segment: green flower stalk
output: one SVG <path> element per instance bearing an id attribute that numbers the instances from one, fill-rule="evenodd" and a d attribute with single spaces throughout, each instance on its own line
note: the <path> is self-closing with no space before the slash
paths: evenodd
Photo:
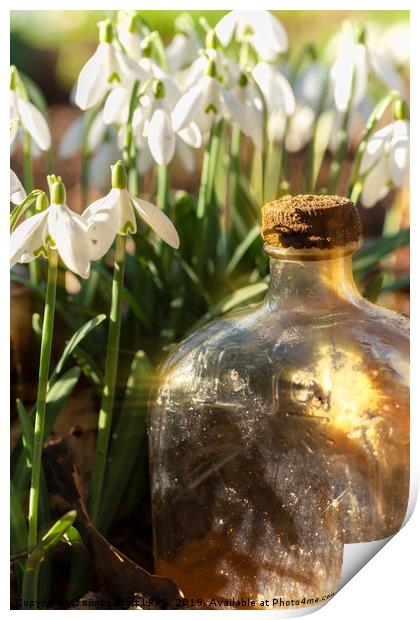
<path id="1" fill-rule="evenodd" d="M 98 431 L 91 487 L 90 512 L 93 523 L 97 523 L 105 475 L 112 422 L 117 374 L 120 337 L 125 263 L 126 241 L 126 235 L 116 234 L 116 246 L 114 272 L 112 288 L 111 306 L 109 320 L 109 326 L 102 397 L 98 423 Z M 127 177 L 124 167 L 120 161 L 112 168 L 112 187 L 124 191 L 127 187 Z"/>
<path id="2" fill-rule="evenodd" d="M 46 409 L 46 401 L 53 335 L 56 295 L 58 260 L 58 251 L 52 248 L 49 253 L 47 286 L 42 331 L 37 400 L 34 429 L 34 440 L 32 461 L 31 484 L 29 500 L 28 531 L 28 550 L 32 550 L 38 543 L 38 512 L 40 489 L 41 465 Z M 51 190 L 51 203 L 62 203 L 65 190 L 62 182 L 52 184 Z M 40 195 L 39 209 L 48 207 L 45 197 Z"/>

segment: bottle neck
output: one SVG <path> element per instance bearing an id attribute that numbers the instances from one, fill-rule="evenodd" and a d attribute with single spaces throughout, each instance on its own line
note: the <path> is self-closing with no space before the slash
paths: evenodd
<path id="1" fill-rule="evenodd" d="M 355 246 L 330 250 L 309 250 L 281 249 L 266 245 L 265 250 L 270 257 L 270 283 L 268 292 L 265 302 L 273 308 L 289 309 L 318 313 L 326 310 L 343 309 L 345 305 L 360 303 L 361 297 L 354 282 L 352 268 L 352 256 Z"/>

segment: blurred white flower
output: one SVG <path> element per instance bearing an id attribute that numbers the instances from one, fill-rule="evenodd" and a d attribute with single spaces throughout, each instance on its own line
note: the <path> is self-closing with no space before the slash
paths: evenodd
<path id="1" fill-rule="evenodd" d="M 226 88 L 232 86 L 238 82 L 241 72 L 237 63 L 222 54 L 217 50 L 213 48 L 206 48 L 205 50 L 201 50 L 198 57 L 185 72 L 180 81 L 180 85 L 183 91 L 187 91 L 197 84 L 206 72 L 210 60 L 214 62 L 217 76 L 221 79 Z"/>
<path id="2" fill-rule="evenodd" d="M 270 61 L 275 60 L 278 55 L 287 51 L 288 47 L 288 39 L 287 34 L 282 24 L 268 11 L 262 11 L 236 10 L 230 12 L 221 19 L 215 27 L 216 33 L 222 45 L 226 47 L 234 37 L 237 42 L 249 42 L 255 50 L 261 59 Z"/>
<path id="3" fill-rule="evenodd" d="M 349 105 L 353 87 L 352 105 L 357 106 L 366 95 L 369 76 L 371 73 L 388 88 L 397 90 L 403 96 L 405 92 L 405 86 L 402 77 L 389 61 L 374 50 L 365 40 L 366 34 L 359 36 L 360 42 L 356 41 L 355 35 L 344 36 L 342 40 L 342 47 L 339 55 L 331 69 L 331 79 L 333 88 L 334 100 L 337 109 L 341 112 L 345 112 Z"/>
<path id="4" fill-rule="evenodd" d="M 274 65 L 264 62 L 259 62 L 253 70 L 252 75 L 262 92 L 266 103 L 268 116 L 268 125 L 267 130 L 270 141 L 274 142 L 281 141 L 284 136 L 287 117 L 289 117 L 294 113 L 296 106 L 295 97 L 292 89 L 287 79 Z"/>
<path id="5" fill-rule="evenodd" d="M 127 189 L 119 187 L 113 187 L 107 195 L 91 204 L 84 212 L 82 217 L 87 227 L 87 236 L 89 240 L 89 250 L 91 260 L 97 260 L 104 256 L 111 246 L 117 234 L 122 235 L 134 234 L 137 230 L 136 214 L 160 236 L 166 243 L 175 248 L 179 248 L 179 239 L 178 234 L 170 219 L 158 208 L 152 204 L 136 197 L 129 193 Z M 122 167 L 121 161 L 116 166 Z"/>
<path id="6" fill-rule="evenodd" d="M 391 186 L 401 187 L 407 182 L 409 170 L 409 120 L 396 120 L 375 132 L 369 140 L 362 158 L 360 169 L 360 176 L 364 175 L 361 202 L 366 207 L 371 207 L 386 196 Z"/>
<path id="7" fill-rule="evenodd" d="M 10 242 L 11 247 L 10 266 L 13 267 L 17 262 L 22 263 L 30 262 L 41 255 L 48 257 L 50 249 L 56 249 L 65 265 L 71 271 L 83 278 L 88 278 L 90 270 L 89 248 L 86 234 L 87 228 L 80 216 L 69 209 L 66 203 L 64 186 L 60 183 L 55 183 L 62 187 L 61 191 L 55 191 L 53 185 L 52 194 L 54 202 L 46 209 L 28 218 L 13 231 Z"/>
<path id="8" fill-rule="evenodd" d="M 262 149 L 263 143 L 263 114 L 262 105 L 254 86 L 243 73 L 236 87 L 230 91 L 225 91 L 224 98 L 228 114 L 232 119 L 241 129 L 244 134 L 251 138 L 254 144 L 257 149 Z"/>
<path id="9" fill-rule="evenodd" d="M 188 66 L 197 58 L 198 52 L 198 46 L 193 36 L 182 33 L 176 33 L 171 42 L 166 49 L 166 55 L 170 72 L 173 74 Z"/>
<path id="10" fill-rule="evenodd" d="M 98 189 L 104 191 L 109 187 L 110 179 L 110 166 L 121 157 L 122 147 L 121 149 L 118 143 L 118 134 L 116 129 L 112 127 L 108 129 L 107 135 L 107 139 L 101 143 L 90 158 L 89 165 L 89 179 L 91 184 Z"/>
<path id="11" fill-rule="evenodd" d="M 10 168 L 10 202 L 15 205 L 19 204 L 24 201 L 27 196 L 23 186 L 17 175 Z"/>
<path id="12" fill-rule="evenodd" d="M 42 151 L 47 151 L 51 145 L 51 136 L 47 121 L 42 113 L 38 110 L 34 104 L 22 97 L 13 79 L 12 82 L 12 87 L 10 91 L 10 118 L 13 123 L 13 130 L 10 137 L 11 141 L 11 147 L 13 148 L 20 134 L 19 129 L 26 130 L 30 135 L 34 144 Z"/>
<path id="13" fill-rule="evenodd" d="M 378 42 L 382 53 L 386 56 L 388 60 L 398 67 L 404 66 L 408 64 L 410 59 L 410 26 L 408 21 L 399 21 L 390 26 L 380 38 Z"/>
<path id="14" fill-rule="evenodd" d="M 112 24 L 108 19 L 100 23 L 100 42 L 95 52 L 82 69 L 78 78 L 75 99 L 77 106 L 83 110 L 87 110 L 100 102 L 109 89 L 119 84 L 125 77 L 142 80 L 147 78 L 148 74 L 143 70 L 137 62 L 121 53 L 113 44 Z"/>
<path id="15" fill-rule="evenodd" d="M 58 148 L 58 156 L 62 159 L 68 159 L 72 157 L 82 149 L 83 137 L 87 122 L 87 117 L 84 115 L 80 115 L 71 123 L 64 133 L 60 141 Z M 87 143 L 87 153 L 92 153 L 101 145 L 105 138 L 107 127 L 103 120 L 102 113 L 97 113 L 88 130 Z"/>
<path id="16" fill-rule="evenodd" d="M 347 137 L 347 141 L 350 145 L 354 141 L 359 139 L 362 134 L 371 113 L 373 109 L 374 105 L 369 97 L 365 97 L 358 105 L 357 107 L 353 107 L 350 113 L 349 119 L 346 131 Z M 340 131 L 343 124 L 344 114 L 333 107 L 328 110 L 327 112 L 333 116 L 330 134 L 329 136 L 328 147 L 331 152 L 335 153 L 339 145 L 340 139 Z"/>
<path id="17" fill-rule="evenodd" d="M 140 60 L 141 54 L 141 45 L 144 38 L 138 26 L 138 18 L 135 11 L 118 11 L 117 20 L 117 34 L 120 41 L 123 46 L 126 53 L 129 57 L 136 61 Z"/>

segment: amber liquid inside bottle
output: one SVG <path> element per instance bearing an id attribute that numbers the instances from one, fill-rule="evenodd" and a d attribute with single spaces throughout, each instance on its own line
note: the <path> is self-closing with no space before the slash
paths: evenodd
<path id="1" fill-rule="evenodd" d="M 271 282 L 264 302 L 216 321 L 186 340 L 166 363 L 150 411 L 151 464 L 156 573 L 173 578 L 187 599 L 201 600 L 201 608 L 216 608 L 213 602 L 243 598 L 257 602 L 240 608 L 259 608 L 259 601 L 279 597 L 311 605 L 336 591 L 341 575 L 343 544 L 386 538 L 400 528 L 407 508 L 409 481 L 409 431 L 408 338 L 406 319 L 362 299 L 353 282 L 350 247 L 327 250 L 283 250 L 269 246 Z"/>

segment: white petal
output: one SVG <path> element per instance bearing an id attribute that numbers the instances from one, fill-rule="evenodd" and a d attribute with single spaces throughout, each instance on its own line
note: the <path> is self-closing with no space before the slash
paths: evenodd
<path id="1" fill-rule="evenodd" d="M 376 166 L 371 171 L 364 180 L 362 193 L 361 196 L 361 201 L 364 206 L 368 208 L 373 206 L 387 194 L 389 190 L 387 186 L 387 168 L 385 159 L 380 159 Z"/>
<path id="2" fill-rule="evenodd" d="M 395 186 L 400 187 L 408 182 L 410 150 L 409 139 L 409 122 L 405 120 L 399 120 L 394 123 L 394 134 L 391 142 L 391 146 L 389 156 L 389 172 L 391 180 Z"/>
<path id="3" fill-rule="evenodd" d="M 117 87 L 109 93 L 106 99 L 103 110 L 103 120 L 105 124 L 112 124 L 116 123 L 123 124 L 127 122 L 130 95 L 127 93 L 127 89 L 123 87 Z"/>
<path id="4" fill-rule="evenodd" d="M 181 130 L 177 132 L 177 134 L 181 140 L 191 147 L 194 148 L 200 148 L 202 144 L 202 136 L 200 131 L 198 127 L 194 122 L 189 125 Z"/>
<path id="5" fill-rule="evenodd" d="M 172 113 L 172 124 L 174 131 L 178 131 L 189 125 L 196 117 L 202 108 L 203 92 L 203 84 L 200 82 L 184 95 L 179 100 Z"/>
<path id="6" fill-rule="evenodd" d="M 178 248 L 180 243 L 178 234 L 172 222 L 160 209 L 148 202 L 131 196 L 132 201 L 141 218 L 147 224 L 167 243 L 172 247 L 176 249 Z"/>
<path id="7" fill-rule="evenodd" d="M 182 69 L 187 65 L 191 64 L 197 55 L 198 49 L 193 38 L 181 33 L 177 33 L 174 37 L 166 49 L 166 55 L 170 72 L 173 74 Z"/>
<path id="8" fill-rule="evenodd" d="M 127 190 L 120 190 L 119 197 L 119 215 L 120 219 L 119 224 L 119 234 L 125 235 L 129 233 L 135 234 L 137 230 L 137 226 L 135 214 L 133 209 L 133 205 L 132 200 L 134 200 Z"/>
<path id="9" fill-rule="evenodd" d="M 90 271 L 89 247 L 86 233 L 87 229 L 86 225 L 80 216 L 71 210 L 65 205 L 51 204 L 50 211 L 48 217 L 48 226 L 49 232 L 54 241 L 59 254 L 66 267 L 74 273 L 85 279 L 88 278 Z"/>
<path id="10" fill-rule="evenodd" d="M 341 112 L 345 112 L 348 106 L 351 95 L 353 73 L 354 71 L 354 81 L 353 104 L 358 104 L 365 95 L 367 87 L 367 68 L 366 51 L 364 46 L 359 44 L 355 46 L 347 48 L 334 64 L 331 70 L 331 76 L 334 87 L 334 98 L 337 109 Z"/>
<path id="11" fill-rule="evenodd" d="M 218 38 L 223 47 L 226 47 L 230 42 L 237 26 L 237 11 L 232 11 L 222 18 L 215 27 L 215 30 Z"/>
<path id="12" fill-rule="evenodd" d="M 395 89 L 403 96 L 405 96 L 406 90 L 403 78 L 400 74 L 386 58 L 381 56 L 369 47 L 368 60 L 373 72 L 389 89 Z"/>
<path id="13" fill-rule="evenodd" d="M 196 168 L 196 157 L 194 152 L 192 148 L 185 142 L 181 139 L 179 137 L 180 134 L 178 134 L 176 140 L 176 154 L 183 167 L 187 172 L 192 173 Z"/>
<path id="14" fill-rule="evenodd" d="M 113 142 L 105 142 L 100 147 L 90 161 L 90 170 L 89 175 L 91 184 L 97 188 L 104 191 L 109 188 L 111 180 L 110 166 L 116 162 L 121 156 L 120 150 L 117 147 Z"/>
<path id="15" fill-rule="evenodd" d="M 144 69 L 141 64 L 135 61 L 131 58 L 123 54 L 114 48 L 112 48 L 118 67 L 118 71 L 121 77 L 126 76 L 130 78 L 134 78 L 138 80 L 143 81 L 147 80 L 150 76 L 150 72 Z"/>
<path id="16" fill-rule="evenodd" d="M 253 76 L 264 95 L 268 108 L 270 112 L 277 113 L 280 107 L 284 113 L 289 116 L 295 111 L 295 99 L 293 91 L 287 79 L 277 69 L 265 62 L 260 62 L 252 71 Z"/>
<path id="17" fill-rule="evenodd" d="M 152 167 L 154 165 L 154 161 L 151 155 L 149 147 L 146 141 L 145 144 L 138 150 L 137 159 L 137 169 L 140 175 L 142 176 L 148 172 Z"/>
<path id="18" fill-rule="evenodd" d="M 120 190 L 116 189 L 112 189 L 108 195 L 94 202 L 83 212 L 82 217 L 87 226 L 87 235 L 89 247 L 89 255 L 91 260 L 98 260 L 104 256 L 111 246 L 119 229 L 120 214 L 119 211 L 119 198 Z"/>
<path id="19" fill-rule="evenodd" d="M 109 85 L 107 81 L 109 76 L 105 74 L 105 68 L 109 44 L 104 43 L 100 43 L 92 57 L 87 62 L 82 69 L 78 78 L 75 99 L 76 105 L 84 111 L 96 105 L 102 98 Z"/>
<path id="20" fill-rule="evenodd" d="M 18 226 L 13 232 L 10 239 L 10 267 L 12 267 L 24 257 L 26 262 L 35 258 L 34 253 L 44 244 L 47 225 L 47 220 L 49 213 L 49 208 L 44 211 L 36 214 L 28 218 Z"/>
<path id="21" fill-rule="evenodd" d="M 392 134 L 392 125 L 389 125 L 384 128 L 374 133 L 367 143 L 366 148 L 361 161 L 360 172 L 363 175 L 383 156 L 386 144 L 389 138 Z"/>
<path id="22" fill-rule="evenodd" d="M 103 143 L 106 133 L 108 129 L 103 119 L 103 115 L 99 112 L 93 120 L 88 132 L 87 146 L 89 154 L 93 152 Z"/>
<path id="23" fill-rule="evenodd" d="M 51 134 L 46 120 L 42 113 L 30 102 L 19 98 L 18 101 L 18 106 L 20 118 L 22 123 L 29 133 L 36 144 L 41 150 L 45 151 L 49 149 L 51 145 Z"/>
<path id="24" fill-rule="evenodd" d="M 261 150 L 262 146 L 262 114 L 251 101 L 243 103 L 231 92 L 229 91 L 225 93 L 225 102 L 230 114 L 235 122 L 241 129 L 244 134 L 252 138 L 256 147 Z"/>
<path id="25" fill-rule="evenodd" d="M 171 121 L 167 112 L 162 109 L 157 109 L 154 113 L 149 124 L 148 133 L 148 140 L 150 151 L 156 162 L 160 165 L 166 165 L 172 160 L 175 149 L 175 134 L 172 128 Z"/>
<path id="26" fill-rule="evenodd" d="M 298 152 L 308 143 L 312 136 L 315 114 L 313 110 L 308 106 L 303 105 L 299 107 L 295 113 L 291 118 L 287 129 L 286 140 L 286 149 L 290 152 Z"/>
<path id="27" fill-rule="evenodd" d="M 21 182 L 13 170 L 10 169 L 10 202 L 15 205 L 19 204 L 24 201 L 26 197 L 26 193 L 23 186 Z"/>
<path id="28" fill-rule="evenodd" d="M 60 141 L 58 149 L 58 156 L 62 159 L 68 159 L 74 156 L 81 148 L 83 133 L 83 129 L 84 121 L 83 116 L 78 116 L 70 125 L 66 130 Z"/>

